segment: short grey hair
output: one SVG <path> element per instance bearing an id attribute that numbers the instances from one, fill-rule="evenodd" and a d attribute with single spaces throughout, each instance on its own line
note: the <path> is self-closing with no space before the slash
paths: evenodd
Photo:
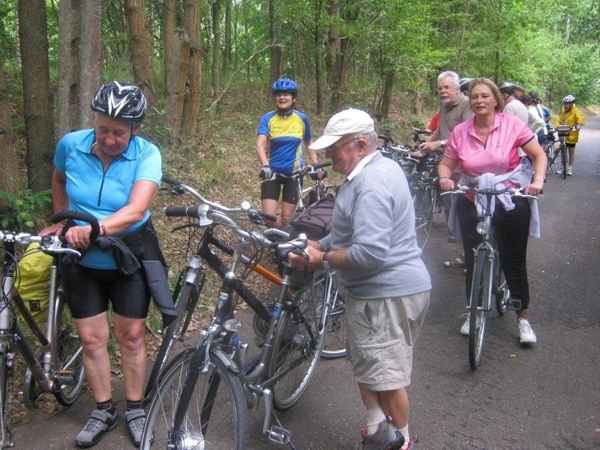
<path id="1" fill-rule="evenodd" d="M 376 149 L 378 145 L 378 134 L 375 130 L 370 132 L 364 133 L 357 133 L 353 135 L 352 136 L 353 139 L 364 139 L 366 142 L 368 147 L 371 148 Z"/>
<path id="2" fill-rule="evenodd" d="M 438 85 L 443 79 L 447 78 L 451 78 L 453 82 L 453 84 L 457 87 L 459 87 L 459 76 L 456 72 L 452 71 L 445 71 L 438 75 L 437 80 Z"/>

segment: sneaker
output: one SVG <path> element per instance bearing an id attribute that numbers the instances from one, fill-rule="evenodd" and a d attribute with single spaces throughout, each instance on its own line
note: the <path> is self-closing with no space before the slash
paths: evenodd
<path id="1" fill-rule="evenodd" d="M 572 176 L 572 169 L 570 166 L 567 170 L 567 176 Z"/>
<path id="2" fill-rule="evenodd" d="M 519 321 L 519 326 L 520 344 L 532 344 L 536 343 L 536 336 L 528 320 L 521 318 Z"/>
<path id="3" fill-rule="evenodd" d="M 76 444 L 80 447 L 91 447 L 97 444 L 105 433 L 115 428 L 118 422 L 117 411 L 112 415 L 106 411 L 94 410 L 91 414 L 90 418 L 85 426 L 76 437 Z"/>
<path id="4" fill-rule="evenodd" d="M 139 447 L 146 419 L 145 411 L 142 409 L 131 409 L 133 410 L 126 411 L 125 415 L 128 428 L 135 445 Z"/>
<path id="5" fill-rule="evenodd" d="M 404 437 L 400 431 L 385 420 L 379 423 L 377 431 L 371 435 L 367 434 L 366 430 L 361 431 L 363 447 L 363 450 L 399 450 L 404 444 Z"/>
<path id="6" fill-rule="evenodd" d="M 417 448 L 418 438 L 411 436 L 409 439 L 408 444 L 406 447 L 402 447 L 401 450 L 417 450 Z"/>
<path id="7" fill-rule="evenodd" d="M 560 169 L 556 171 L 555 174 L 560 175 L 564 174 L 563 173 L 563 171 L 564 170 Z"/>
<path id="8" fill-rule="evenodd" d="M 466 336 L 470 335 L 469 334 L 470 324 L 470 316 L 468 313 L 467 316 L 466 320 L 460 329 L 460 334 Z"/>

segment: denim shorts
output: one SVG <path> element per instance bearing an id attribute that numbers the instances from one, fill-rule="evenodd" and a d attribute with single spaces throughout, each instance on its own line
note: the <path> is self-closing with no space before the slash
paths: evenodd
<path id="1" fill-rule="evenodd" d="M 369 390 L 374 391 L 394 390 L 408 386 L 411 380 L 414 342 L 423 323 L 430 302 L 430 290 L 421 293 L 400 297 L 369 300 L 361 300 L 346 295 L 347 349 L 355 380 Z"/>

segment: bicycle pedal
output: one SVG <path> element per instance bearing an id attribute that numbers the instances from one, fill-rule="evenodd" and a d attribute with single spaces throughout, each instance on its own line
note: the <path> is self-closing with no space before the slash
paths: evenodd
<path id="1" fill-rule="evenodd" d="M 508 308 L 514 310 L 521 310 L 522 306 L 522 304 L 521 300 L 517 299 L 512 299 L 511 297 L 508 302 Z"/>
<path id="2" fill-rule="evenodd" d="M 270 441 L 278 445 L 282 445 L 283 446 L 288 445 L 291 441 L 291 433 L 290 431 L 278 426 L 272 426 L 267 432 L 268 437 L 269 441 Z"/>

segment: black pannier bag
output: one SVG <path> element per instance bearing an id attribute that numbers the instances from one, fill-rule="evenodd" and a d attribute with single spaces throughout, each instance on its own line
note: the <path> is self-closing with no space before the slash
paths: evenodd
<path id="1" fill-rule="evenodd" d="M 297 237 L 301 233 L 305 233 L 309 239 L 318 240 L 328 235 L 331 231 L 334 202 L 334 198 L 328 196 L 310 205 L 296 217 L 292 219 L 288 225 L 287 229 L 292 239 Z"/>

